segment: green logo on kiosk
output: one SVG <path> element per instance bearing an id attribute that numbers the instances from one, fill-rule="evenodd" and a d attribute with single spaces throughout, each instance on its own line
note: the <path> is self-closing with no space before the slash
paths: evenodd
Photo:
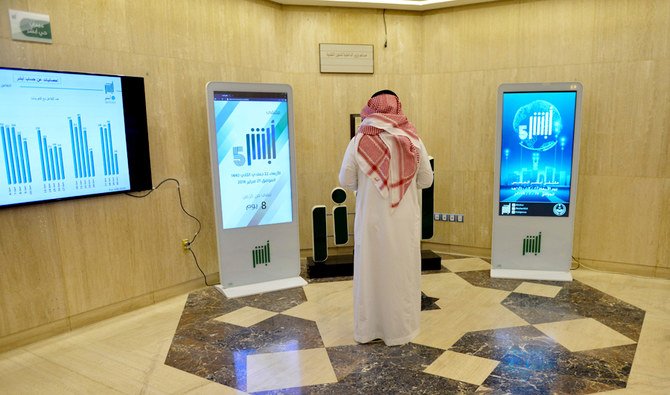
<path id="1" fill-rule="evenodd" d="M 537 255 L 541 252 L 541 232 L 536 236 L 530 235 L 526 236 L 523 240 L 522 255 L 526 255 L 526 253 Z"/>
<path id="2" fill-rule="evenodd" d="M 271 260 L 270 257 L 270 244 L 268 239 L 265 245 L 255 246 L 252 251 L 252 260 L 254 269 L 258 265 L 264 264 L 266 267 Z"/>

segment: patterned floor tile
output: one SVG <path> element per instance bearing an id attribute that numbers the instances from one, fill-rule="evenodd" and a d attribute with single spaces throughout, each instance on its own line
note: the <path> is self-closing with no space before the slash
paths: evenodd
<path id="1" fill-rule="evenodd" d="M 445 351 L 442 355 L 435 360 L 424 372 L 456 380 L 478 385 L 481 385 L 485 380 L 497 366 L 499 362 L 467 354 L 463 354 L 451 351 Z"/>
<path id="2" fill-rule="evenodd" d="M 278 314 L 276 313 L 265 310 L 247 306 L 213 319 L 216 321 L 222 322 L 244 327 L 249 327 Z"/>
<path id="3" fill-rule="evenodd" d="M 548 285 L 535 283 L 526 282 L 525 281 L 512 291 L 516 293 L 521 293 L 544 297 L 553 298 L 563 289 L 559 286 Z"/>
<path id="4" fill-rule="evenodd" d="M 442 266 L 447 268 L 452 272 L 477 271 L 490 270 L 490 264 L 487 262 L 479 258 L 467 258 L 463 259 L 442 259 Z"/>
<path id="5" fill-rule="evenodd" d="M 535 327 L 571 351 L 582 351 L 631 344 L 635 343 L 634 341 L 595 320 L 591 318 L 540 324 L 535 325 Z M 576 336 L 575 334 L 582 334 Z"/>
<path id="6" fill-rule="evenodd" d="M 247 392 L 253 392 L 264 391 L 321 384 L 335 383 L 337 380 L 325 348 L 300 350 L 273 353 L 255 354 L 247 356 Z"/>
<path id="7" fill-rule="evenodd" d="M 351 280 L 313 282 L 301 288 L 229 300 L 212 288 L 192 293 L 188 298 L 166 359 L 166 364 L 228 386 L 257 394 L 361 394 L 394 393 L 428 394 L 447 393 L 582 394 L 626 388 L 645 315 L 645 311 L 577 281 L 566 282 L 501 279 L 490 279 L 490 270 L 473 270 L 472 260 L 447 259 L 454 272 L 447 268 L 422 275 L 421 331 L 413 343 L 389 348 L 382 343 L 356 344 L 353 340 L 353 305 Z M 332 369 L 333 377 L 311 381 L 299 381 L 312 366 L 318 371 Z M 471 363 L 478 367 L 470 375 L 461 373 Z M 305 364 L 310 353 L 316 353 L 317 362 Z M 570 343 L 579 338 L 587 343 Z M 291 364 L 299 373 L 289 371 Z M 608 337 L 608 342 L 594 343 Z"/>

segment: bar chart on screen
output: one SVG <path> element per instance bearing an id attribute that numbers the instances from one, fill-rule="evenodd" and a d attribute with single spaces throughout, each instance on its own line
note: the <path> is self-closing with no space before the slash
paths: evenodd
<path id="1" fill-rule="evenodd" d="M 36 120 L 32 123 L 21 120 L 20 124 L 0 120 L 1 159 L 0 164 L 0 184 L 7 193 L 6 197 L 31 196 L 40 197 L 51 196 L 55 198 L 73 191 L 94 191 L 102 186 L 106 188 L 118 186 L 124 181 L 120 176 L 122 163 L 119 159 L 119 153 L 115 145 L 117 137 L 113 132 L 113 123 L 109 120 L 98 120 L 89 123 L 86 116 L 81 114 L 75 114 L 61 118 L 60 122 L 51 122 Z"/>
<path id="2" fill-rule="evenodd" d="M 0 123 L 0 129 L 2 144 L 5 171 L 9 194 L 26 194 L 32 192 L 32 174 L 30 166 L 30 160 L 26 138 L 22 136 L 21 131 L 17 131 L 15 125 L 4 124 Z"/>

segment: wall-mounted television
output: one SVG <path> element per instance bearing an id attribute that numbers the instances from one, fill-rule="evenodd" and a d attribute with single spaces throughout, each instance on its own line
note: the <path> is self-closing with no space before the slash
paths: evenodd
<path id="1" fill-rule="evenodd" d="M 43 70 L 34 70 L 0 67 L 0 207 L 122 192 L 147 190 L 152 188 L 144 82 L 143 78 L 138 77 Z"/>

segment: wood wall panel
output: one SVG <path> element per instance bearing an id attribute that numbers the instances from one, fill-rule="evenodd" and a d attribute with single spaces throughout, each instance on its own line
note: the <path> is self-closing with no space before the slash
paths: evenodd
<path id="1" fill-rule="evenodd" d="M 594 65 L 591 72 L 599 77 L 593 79 L 588 87 L 589 95 L 597 99 L 590 108 L 591 112 L 584 114 L 591 122 L 592 129 L 588 129 L 588 138 L 583 172 L 587 174 L 658 177 L 663 143 L 667 138 L 667 131 L 668 113 L 669 108 L 668 101 L 667 84 L 658 83 L 668 79 L 667 69 L 663 73 L 652 60 L 639 62 Z"/>
<path id="2" fill-rule="evenodd" d="M 64 202 L 53 205 L 54 220 L 59 230 L 54 236 L 58 238 L 66 292 L 68 299 L 69 313 L 73 315 L 128 299 L 133 296 L 151 292 L 151 281 L 142 270 L 136 272 L 130 246 L 130 236 L 137 230 L 130 227 L 128 213 L 124 196 L 111 196 Z"/>
<path id="3" fill-rule="evenodd" d="M 53 236 L 57 228 L 49 208 L 42 205 L 32 205 L 18 208 L 0 210 L 0 294 L 0 336 L 32 328 L 67 317 L 68 311 L 62 268 L 59 256 L 60 252 L 59 240 Z"/>
<path id="4" fill-rule="evenodd" d="M 426 55 L 423 60 L 434 69 L 427 69 L 427 72 L 446 72 L 512 68 L 517 66 L 521 54 L 520 49 L 519 22 L 519 9 L 518 2 L 503 1 L 479 5 L 453 8 L 427 15 L 431 28 L 435 24 L 447 26 L 446 30 L 447 38 L 438 38 L 439 46 L 433 46 L 431 30 L 425 31 L 424 35 L 426 42 Z M 439 30 L 444 31 L 445 27 Z"/>
<path id="5" fill-rule="evenodd" d="M 661 204 L 660 229 L 658 237 L 659 242 L 658 257 L 658 267 L 665 269 L 664 273 L 669 274 L 664 277 L 670 278 L 670 252 L 670 232 L 670 178 L 665 178 L 661 198 Z"/>
<path id="6" fill-rule="evenodd" d="M 613 1 L 603 0 L 594 1 L 596 9 L 592 30 L 594 41 L 594 48 L 593 63 L 600 63 L 621 62 L 652 59 L 653 45 L 657 33 L 661 32 L 663 26 L 667 25 L 667 19 L 663 22 L 654 16 L 656 5 L 660 2 L 653 0 L 617 0 Z"/>
<path id="7" fill-rule="evenodd" d="M 576 0 L 560 0 L 558 1 L 526 1 L 520 3 L 518 21 L 519 34 L 518 53 L 517 67 L 557 66 L 562 65 L 586 64 L 591 62 L 594 43 L 592 31 L 595 14 L 595 2 Z"/>
<path id="8" fill-rule="evenodd" d="M 651 22 L 653 27 L 652 36 L 653 36 L 652 41 L 653 50 L 652 57 L 654 59 L 662 59 L 666 60 L 670 59 L 670 23 L 668 23 L 668 15 L 670 15 L 670 2 L 663 0 L 657 0 L 653 2 L 652 20 Z"/>
<path id="9" fill-rule="evenodd" d="M 660 242 L 667 244 L 667 240 L 659 240 L 663 210 L 663 183 L 652 178 L 601 176 L 582 175 L 581 190 L 583 207 L 580 212 L 582 216 L 581 229 L 581 240 L 579 258 L 656 267 L 659 246 Z"/>

